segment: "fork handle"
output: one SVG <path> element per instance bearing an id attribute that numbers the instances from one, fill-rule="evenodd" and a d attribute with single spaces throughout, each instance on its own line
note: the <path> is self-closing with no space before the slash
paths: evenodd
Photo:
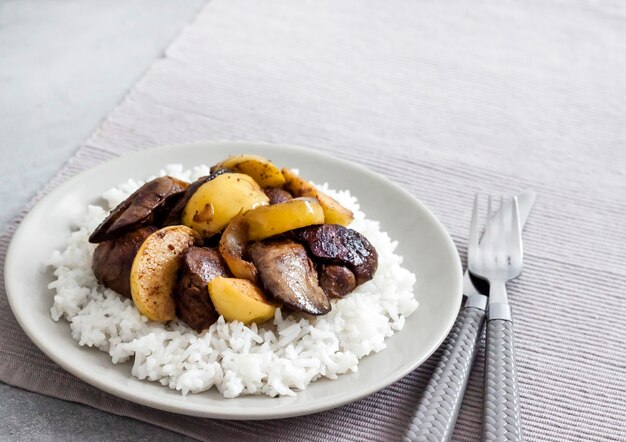
<path id="1" fill-rule="evenodd" d="M 451 437 L 478 348 L 478 343 L 484 322 L 485 315 L 486 297 L 482 295 L 474 295 L 469 297 L 464 307 L 460 312 L 452 329 L 443 345 L 443 352 L 436 368 L 424 392 L 420 403 L 404 438 L 404 442 L 425 441 L 449 441 Z"/>
<path id="2" fill-rule="evenodd" d="M 483 421 L 484 440 L 487 442 L 522 441 L 522 436 L 518 395 L 513 323 L 511 319 L 510 307 L 506 304 L 491 304 L 489 308 L 489 317 L 487 323 L 484 390 L 485 390 Z"/>

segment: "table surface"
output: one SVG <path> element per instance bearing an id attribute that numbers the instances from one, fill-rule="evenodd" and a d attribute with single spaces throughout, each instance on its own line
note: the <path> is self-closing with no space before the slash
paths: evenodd
<path id="1" fill-rule="evenodd" d="M 0 233 L 23 205 L 48 181 L 108 113 L 116 106 L 139 77 L 160 56 L 168 45 L 204 4 L 206 0 L 189 0 L 185 2 L 173 2 L 166 0 L 141 0 L 106 2 L 87 0 L 68 2 L 24 0 L 0 0 L 0 85 L 0 175 L 5 178 L 0 193 L 5 209 L 0 212 Z M 182 436 L 132 419 L 111 415 L 89 407 L 27 392 L 0 383 L 0 440 L 60 440 L 69 441 L 128 440 L 190 440 Z M 47 73 L 45 80 L 39 75 L 43 68 Z"/>
<path id="2" fill-rule="evenodd" d="M 524 275 L 508 286 L 516 316 L 517 362 L 526 439 L 559 442 L 565 440 L 626 441 L 624 356 L 626 352 L 624 228 L 617 220 L 626 219 L 626 151 L 622 148 L 626 133 L 625 31 L 626 5 L 621 0 L 454 1 L 439 1 L 285 0 L 213 0 L 169 48 L 168 44 L 201 6 L 200 0 L 187 10 L 166 0 L 88 1 L 0 0 L 0 150 L 3 178 L 2 228 L 80 144 L 81 151 L 59 180 L 102 160 L 144 147 L 206 139 L 242 139 L 313 146 L 383 173 L 425 203 L 443 222 L 464 256 L 471 199 L 475 192 L 512 193 L 530 187 L 540 195 L 524 237 L 526 253 Z M 72 382 L 33 347 L 10 316 L 6 300 L 1 296 L 0 345 L 3 380 L 86 403 L 202 438 L 234 439 L 241 435 L 274 440 L 362 440 L 364 434 L 379 441 L 398 440 L 432 371 L 433 359 L 387 389 L 342 408 L 282 422 L 223 422 L 163 413 L 110 397 L 78 381 Z M 148 426 L 6 387 L 0 391 L 0 440 L 178 439 L 175 435 Z M 483 390 L 483 366 L 476 364 L 455 431 L 459 440 L 470 442 L 479 439 Z M 167 57 L 155 62 L 166 46 Z M 150 66 L 142 82 L 134 82 Z M 132 85 L 132 93 L 117 105 Z"/>

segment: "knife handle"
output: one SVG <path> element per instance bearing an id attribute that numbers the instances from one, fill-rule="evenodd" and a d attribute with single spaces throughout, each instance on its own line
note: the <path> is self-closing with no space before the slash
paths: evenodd
<path id="1" fill-rule="evenodd" d="M 485 309 L 487 298 L 482 295 L 472 295 L 468 299 L 458 316 L 454 325 L 443 345 L 443 353 L 429 383 L 426 387 L 422 398 L 404 439 L 405 442 L 424 441 L 450 441 L 472 367 L 477 353 L 479 340 L 485 317 Z"/>
<path id="2" fill-rule="evenodd" d="M 485 356 L 484 403 L 483 424 L 484 438 L 485 442 L 500 441 L 522 442 L 522 437 L 515 358 L 514 335 L 513 323 L 511 317 L 510 307 L 505 304 L 490 305 L 487 327 Z"/>

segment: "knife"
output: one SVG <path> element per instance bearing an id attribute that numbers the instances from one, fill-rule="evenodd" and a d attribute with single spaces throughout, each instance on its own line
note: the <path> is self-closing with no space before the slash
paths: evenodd
<path id="1" fill-rule="evenodd" d="M 466 268 L 463 281 L 463 290 L 466 300 L 448 336 L 442 345 L 443 349 L 441 357 L 425 390 L 404 438 L 404 442 L 425 441 L 450 441 L 478 349 L 478 344 L 485 318 L 485 310 L 487 303 L 487 297 L 481 293 L 488 293 L 488 286 L 481 281 L 473 282 Z M 527 190 L 518 195 L 518 201 L 521 227 L 525 224 L 536 197 L 533 191 Z"/>

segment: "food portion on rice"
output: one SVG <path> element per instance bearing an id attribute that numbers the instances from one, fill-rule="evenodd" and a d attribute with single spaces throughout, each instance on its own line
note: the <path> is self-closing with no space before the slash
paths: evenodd
<path id="1" fill-rule="evenodd" d="M 146 183 L 112 210 L 90 236 L 89 241 L 97 244 L 91 267 L 99 283 L 125 296 L 129 294 L 138 310 L 151 321 L 166 322 L 177 317 L 199 332 L 209 328 L 221 314 L 227 321 L 263 323 L 273 317 L 276 308 L 313 315 L 327 314 L 331 309 L 330 298 L 343 298 L 357 286 L 372 279 L 378 265 L 378 256 L 375 249 L 363 235 L 345 226 L 353 221 L 352 212 L 305 180 L 286 169 L 282 171 L 267 159 L 251 155 L 236 155 L 211 167 L 211 174 L 190 183 L 168 176 L 156 178 Z"/>
<path id="2" fill-rule="evenodd" d="M 133 359 L 132 374 L 141 379 L 150 379 L 186 393 L 203 391 L 215 385 L 226 398 L 244 394 L 291 395 L 319 377 L 333 378 L 348 371 L 356 371 L 358 359 L 385 346 L 384 339 L 402 328 L 406 317 L 418 307 L 412 292 L 415 276 L 401 266 L 402 258 L 393 253 L 396 246 L 374 221 L 367 220 L 348 191 L 340 192 L 310 183 L 292 171 L 278 168 L 266 159 L 251 155 L 236 155 L 208 168 L 201 166 L 190 172 L 174 165 L 147 183 L 107 192 L 111 213 L 92 205 L 79 231 L 73 232 L 65 250 L 54 254 L 51 260 L 57 280 L 49 285 L 57 291 L 51 313 L 55 320 L 65 316 L 79 345 L 94 346 L 109 353 L 115 363 Z"/>

